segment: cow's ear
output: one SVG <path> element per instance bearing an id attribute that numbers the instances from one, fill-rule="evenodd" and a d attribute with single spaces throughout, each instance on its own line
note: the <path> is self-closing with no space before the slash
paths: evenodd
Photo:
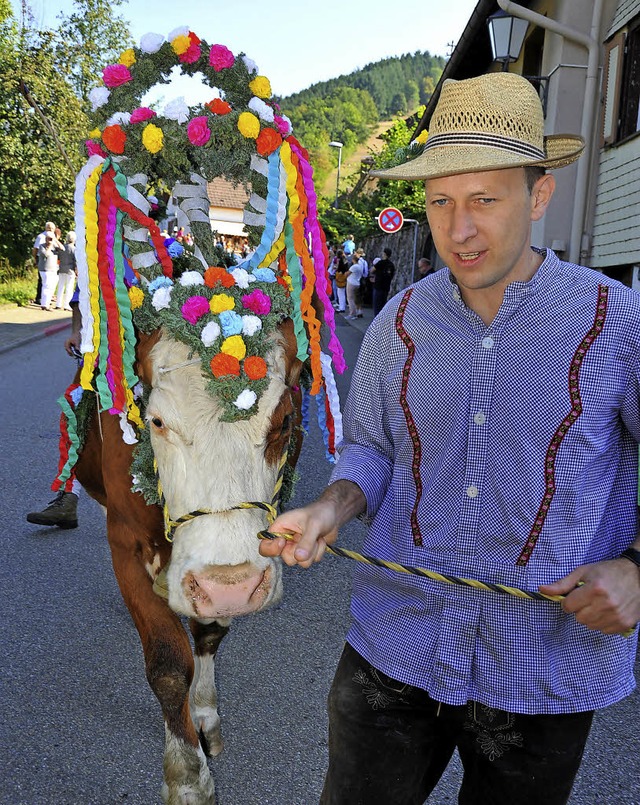
<path id="1" fill-rule="evenodd" d="M 159 328 L 149 333 L 145 333 L 137 331 L 136 358 L 136 366 L 135 370 L 138 377 L 143 384 L 151 385 L 152 381 L 152 369 L 150 355 L 152 349 L 160 338 L 161 332 Z"/>

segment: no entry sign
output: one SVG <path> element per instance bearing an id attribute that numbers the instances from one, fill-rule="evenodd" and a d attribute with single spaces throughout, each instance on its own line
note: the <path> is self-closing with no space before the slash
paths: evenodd
<path id="1" fill-rule="evenodd" d="M 378 223 L 380 228 L 387 233 L 393 233 L 402 228 L 404 219 L 403 215 L 397 208 L 389 207 L 382 210 L 378 217 Z"/>

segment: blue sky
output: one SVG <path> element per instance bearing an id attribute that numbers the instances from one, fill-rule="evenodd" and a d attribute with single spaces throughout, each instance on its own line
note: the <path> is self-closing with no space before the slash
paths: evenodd
<path id="1" fill-rule="evenodd" d="M 284 95 L 303 89 L 315 82 L 345 74 L 374 61 L 418 50 L 426 50 L 435 55 L 448 55 L 450 42 L 457 42 L 478 0 L 405 0 L 399 3 L 392 0 L 306 0 L 271 2 L 259 0 L 131 0 L 119 10 L 121 15 L 131 23 L 131 33 L 137 45 L 142 35 L 150 31 L 165 35 L 178 26 L 186 25 L 211 44 L 224 44 L 235 53 L 243 51 L 258 64 L 261 73 L 269 77 L 275 94 Z M 72 0 L 29 0 L 36 22 L 41 27 L 55 27 L 58 12 L 68 14 L 73 6 Z M 190 90 L 181 86 L 180 91 L 191 103 Z M 19 0 L 11 0 L 19 18 Z"/>

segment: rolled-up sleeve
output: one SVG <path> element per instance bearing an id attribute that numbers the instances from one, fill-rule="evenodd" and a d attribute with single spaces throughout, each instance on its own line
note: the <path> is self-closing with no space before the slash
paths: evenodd
<path id="1" fill-rule="evenodd" d="M 329 484 L 339 480 L 348 480 L 357 484 L 365 495 L 367 502 L 366 519 L 374 517 L 384 498 L 392 479 L 393 447 L 388 424 L 388 414 L 385 402 L 385 369 L 380 354 L 380 343 L 384 343 L 385 316 L 375 320 L 365 335 L 353 375 L 350 389 L 343 415 L 343 440 L 338 446 L 339 458 L 330 479 Z"/>

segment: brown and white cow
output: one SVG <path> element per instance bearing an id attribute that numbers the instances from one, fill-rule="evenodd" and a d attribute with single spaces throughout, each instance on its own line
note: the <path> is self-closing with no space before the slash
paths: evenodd
<path id="1" fill-rule="evenodd" d="M 117 582 L 139 633 L 144 651 L 147 678 L 161 705 L 165 723 L 163 799 L 171 805 L 208 805 L 214 802 L 214 786 L 205 757 L 217 755 L 222 749 L 214 679 L 214 657 L 233 616 L 258 611 L 280 600 L 282 585 L 280 563 L 259 555 L 257 533 L 266 527 L 265 512 L 255 508 L 235 510 L 233 506 L 248 501 L 271 502 L 281 457 L 299 420 L 300 400 L 297 384 L 301 368 L 292 324 L 289 319 L 280 326 L 267 359 L 270 381 L 254 417 L 236 422 L 220 422 L 221 405 L 206 389 L 200 365 L 191 362 L 189 349 L 160 331 L 139 338 L 137 349 L 137 376 L 152 389 L 145 414 L 164 494 L 172 520 L 198 509 L 212 511 L 177 527 L 172 545 L 165 537 L 161 507 L 147 506 L 141 494 L 131 492 L 132 447 L 124 442 L 118 418 L 105 413 L 93 419 L 77 467 L 77 476 L 87 491 L 106 508 L 108 538 Z M 154 579 L 165 569 L 168 601 L 153 592 Z M 195 663 L 189 639 L 178 616 L 188 616 L 195 645 Z"/>

